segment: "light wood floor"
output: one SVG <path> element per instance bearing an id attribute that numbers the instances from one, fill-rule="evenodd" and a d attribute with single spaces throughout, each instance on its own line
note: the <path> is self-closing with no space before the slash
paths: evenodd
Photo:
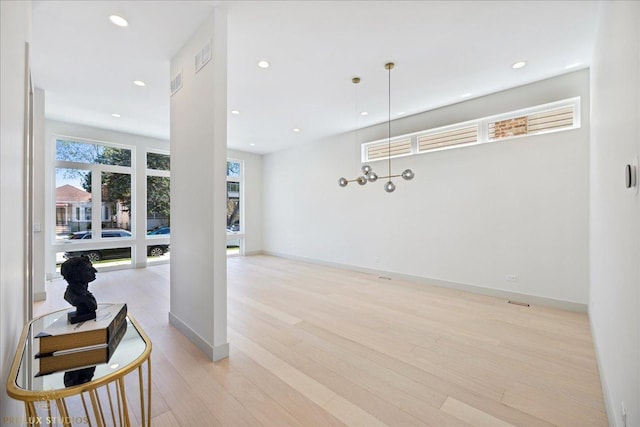
<path id="1" fill-rule="evenodd" d="M 127 301 L 129 310 L 153 340 L 153 426 L 364 426 L 590 426 L 607 426 L 607 421 L 587 315 L 537 306 L 527 308 L 508 304 L 505 300 L 408 282 L 266 256 L 229 258 L 228 263 L 228 323 L 230 358 L 213 364 L 168 323 L 169 291 L 169 265 L 100 273 L 91 287 L 99 302 Z M 66 284 L 61 278 L 47 284 L 48 301 L 35 304 L 36 315 L 67 306 L 62 297 Z"/>

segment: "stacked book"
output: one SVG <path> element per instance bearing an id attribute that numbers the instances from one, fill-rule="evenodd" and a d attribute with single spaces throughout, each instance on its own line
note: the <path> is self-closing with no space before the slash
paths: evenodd
<path id="1" fill-rule="evenodd" d="M 39 371 L 36 376 L 104 363 L 108 362 L 125 334 L 127 326 L 127 306 L 124 302 L 118 304 L 100 305 L 96 313 L 96 319 L 74 324 L 70 324 L 64 314 L 36 336 L 39 342 L 39 352 L 34 356 L 39 362 Z"/>

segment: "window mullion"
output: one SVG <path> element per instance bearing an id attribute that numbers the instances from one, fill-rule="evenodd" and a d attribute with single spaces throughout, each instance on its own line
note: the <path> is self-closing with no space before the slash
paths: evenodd
<path id="1" fill-rule="evenodd" d="M 92 239 L 101 240 L 101 236 L 102 194 L 102 168 L 97 165 L 91 166 L 91 187 L 92 199 L 91 207 L 92 205 L 91 227 L 93 231 L 92 234 Z"/>

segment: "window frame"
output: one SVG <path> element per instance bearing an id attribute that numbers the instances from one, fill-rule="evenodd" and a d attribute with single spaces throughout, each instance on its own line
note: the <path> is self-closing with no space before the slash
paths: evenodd
<path id="1" fill-rule="evenodd" d="M 429 129 L 402 135 L 398 135 L 391 138 L 391 143 L 410 138 L 411 142 L 411 151 L 407 153 L 389 156 L 393 158 L 397 158 L 429 153 L 503 141 L 577 129 L 581 128 L 581 96 L 561 100 L 490 116 Z M 522 134 L 489 139 L 489 123 L 547 112 L 566 107 L 573 107 L 573 124 L 569 126 L 543 130 Z M 431 149 L 420 150 L 419 141 L 420 137 L 441 133 L 449 132 L 474 126 L 478 127 L 476 141 L 467 143 L 440 147 Z M 368 148 L 372 146 L 388 144 L 389 138 L 361 143 L 361 163 L 370 163 L 387 160 L 388 156 L 380 158 L 370 159 L 368 155 Z"/>
<path id="2" fill-rule="evenodd" d="M 170 159 L 170 155 L 169 151 L 153 149 L 146 149 L 144 152 L 144 162 L 145 166 L 144 179 L 144 207 L 145 211 L 144 218 L 144 236 L 145 254 L 147 254 L 147 263 L 151 262 L 155 265 L 164 262 L 168 262 L 168 260 L 152 260 L 148 255 L 148 246 L 170 245 L 170 234 L 164 234 L 148 235 L 149 228 L 148 221 L 149 217 L 148 210 L 148 177 L 162 177 L 171 178 L 170 166 L 169 170 L 151 169 L 148 166 L 148 153 L 167 155 Z M 169 222 L 169 228 L 171 225 Z"/>
<path id="3" fill-rule="evenodd" d="M 56 276 L 57 264 L 55 258 L 57 253 L 63 252 L 82 251 L 93 249 L 100 250 L 120 248 L 129 248 L 132 256 L 128 264 L 119 263 L 119 269 L 123 265 L 130 267 L 134 265 L 136 230 L 135 216 L 130 214 L 130 229 L 131 236 L 114 238 L 102 237 L 102 173 L 116 173 L 129 175 L 131 188 L 130 212 L 137 212 L 135 175 L 136 147 L 128 145 L 58 134 L 52 134 L 53 165 L 50 186 L 53 196 L 49 207 L 50 213 L 49 217 L 53 219 L 50 233 L 50 254 L 54 258 L 52 276 Z M 88 171 L 92 174 L 91 191 L 91 205 L 81 208 L 81 215 L 85 216 L 89 208 L 91 212 L 91 221 L 92 239 L 67 239 L 59 242 L 56 237 L 56 205 L 57 171 L 64 168 Z M 98 163 L 75 162 L 57 159 L 57 144 L 59 140 L 130 150 L 131 156 L 131 166 L 110 165 Z M 108 270 L 115 267 L 103 267 L 102 270 Z M 101 179 L 93 179 L 97 176 Z"/>
<path id="4" fill-rule="evenodd" d="M 228 157 L 226 161 L 240 164 L 240 171 L 237 177 L 227 175 L 225 186 L 226 200 L 228 200 L 228 182 L 237 182 L 240 188 L 239 195 L 240 213 L 239 230 L 236 232 L 230 232 L 227 228 L 226 233 L 227 246 L 230 241 L 238 240 L 240 246 L 238 254 L 227 254 L 227 256 L 239 256 L 244 255 L 245 222 L 244 215 L 245 217 L 245 204 L 244 200 L 245 190 L 244 186 L 245 182 L 244 176 L 245 162 L 239 159 Z"/>

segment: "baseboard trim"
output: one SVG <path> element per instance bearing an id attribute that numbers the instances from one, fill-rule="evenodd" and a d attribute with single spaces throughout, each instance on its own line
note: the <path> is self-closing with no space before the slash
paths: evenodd
<path id="1" fill-rule="evenodd" d="M 213 360 L 214 362 L 219 360 L 224 359 L 229 357 L 229 343 L 225 343 L 225 344 L 218 346 L 214 346 L 213 349 Z"/>
<path id="2" fill-rule="evenodd" d="M 169 311 L 169 323 L 188 339 L 210 359 L 214 362 L 225 358 L 229 356 L 229 344 L 227 343 L 217 346 L 212 346 L 182 320 Z"/>
<path id="3" fill-rule="evenodd" d="M 587 313 L 589 305 L 575 302 L 507 291 L 468 284 L 447 281 L 439 279 L 417 276 L 372 269 L 351 265 L 331 262 L 286 254 L 270 251 L 262 251 L 263 254 L 273 256 L 337 268 L 392 278 L 410 281 L 426 285 L 430 285 L 466 291 L 473 293 L 511 300 L 515 300 L 531 304 L 577 312 Z"/>
<path id="4" fill-rule="evenodd" d="M 602 390 L 604 403 L 609 425 L 611 427 L 616 427 L 616 420 L 614 410 L 616 407 L 613 402 L 607 384 L 602 367 L 597 337 L 593 325 L 591 312 L 589 309 L 588 313 L 588 317 L 591 335 L 593 344 L 597 367 Z"/>

